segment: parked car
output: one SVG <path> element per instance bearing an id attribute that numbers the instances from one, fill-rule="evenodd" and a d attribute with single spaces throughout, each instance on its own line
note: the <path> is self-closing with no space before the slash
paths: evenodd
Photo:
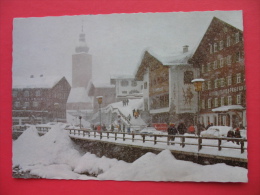
<path id="1" fill-rule="evenodd" d="M 206 130 L 201 132 L 201 136 L 204 137 L 226 137 L 229 130 L 232 130 L 232 127 L 226 126 L 212 126 L 210 127 Z"/>

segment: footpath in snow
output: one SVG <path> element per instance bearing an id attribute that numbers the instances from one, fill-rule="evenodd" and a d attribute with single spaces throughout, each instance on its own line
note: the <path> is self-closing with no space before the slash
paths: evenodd
<path id="1" fill-rule="evenodd" d="M 32 175 L 38 176 L 42 178 L 55 179 L 108 180 L 154 181 L 169 181 L 222 182 L 247 182 L 247 169 L 239 167 L 233 167 L 225 164 L 207 165 L 201 165 L 190 162 L 175 159 L 169 150 L 164 150 L 157 155 L 152 153 L 147 153 L 132 163 L 127 163 L 123 161 L 115 159 L 110 159 L 105 157 L 99 158 L 93 154 L 87 153 L 83 153 L 75 146 L 61 124 L 57 124 L 47 133 L 43 136 L 39 136 L 36 128 L 32 126 L 25 131 L 17 140 L 13 141 L 13 168 L 19 168 L 19 172 L 28 172 Z"/>

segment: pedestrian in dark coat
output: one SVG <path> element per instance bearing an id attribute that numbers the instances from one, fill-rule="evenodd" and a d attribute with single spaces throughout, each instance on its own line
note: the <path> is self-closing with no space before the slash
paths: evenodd
<path id="1" fill-rule="evenodd" d="M 182 122 L 178 125 L 177 129 L 179 133 L 179 134 L 184 135 L 182 134 L 186 133 L 187 129 L 184 123 Z"/>
<path id="2" fill-rule="evenodd" d="M 169 136 L 170 135 L 176 135 L 177 133 L 177 129 L 175 128 L 175 124 L 170 124 L 170 125 L 167 130 Z M 173 137 L 169 137 L 169 141 L 174 141 L 175 139 L 175 137 L 171 136 Z M 174 143 L 171 143 L 171 145 L 174 145 Z"/>
<path id="3" fill-rule="evenodd" d="M 227 137 L 230 138 L 234 138 L 235 134 L 233 130 L 229 130 L 227 134 Z M 233 139 L 232 142 L 234 143 Z M 230 141 L 229 139 L 228 142 Z"/>
<path id="4" fill-rule="evenodd" d="M 240 129 L 238 128 L 236 128 L 234 135 L 235 138 L 241 138 Z M 238 141 L 236 141 L 236 142 L 238 146 L 240 142 Z"/>

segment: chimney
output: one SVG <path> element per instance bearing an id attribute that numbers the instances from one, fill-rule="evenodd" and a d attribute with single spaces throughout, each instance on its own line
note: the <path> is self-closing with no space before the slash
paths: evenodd
<path id="1" fill-rule="evenodd" d="M 34 78 L 34 75 L 31 75 L 30 78 Z"/>
<path id="2" fill-rule="evenodd" d="M 183 47 L 183 53 L 184 53 L 188 52 L 188 47 L 190 46 L 186 45 L 184 46 Z"/>

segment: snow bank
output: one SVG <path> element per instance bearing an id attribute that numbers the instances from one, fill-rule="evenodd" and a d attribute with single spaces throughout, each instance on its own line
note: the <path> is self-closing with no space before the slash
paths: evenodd
<path id="1" fill-rule="evenodd" d="M 99 179 L 121 180 L 142 181 L 194 181 L 198 182 L 202 181 L 221 182 L 247 182 L 247 169 L 238 167 L 229 166 L 225 164 L 207 165 L 199 165 L 191 162 L 178 160 L 174 158 L 169 150 L 165 150 L 160 153 L 156 155 L 152 153 L 148 153 L 138 159 L 132 163 L 119 163 L 114 166 L 110 169 L 104 173 L 98 176 Z"/>
<path id="2" fill-rule="evenodd" d="M 35 127 L 33 126 L 27 129 L 17 140 L 13 142 L 13 167 L 18 166 L 22 169 L 28 166 L 37 165 L 65 164 L 69 164 L 73 168 L 80 157 L 79 152 L 75 149 L 73 144 L 69 137 L 67 132 L 60 128 L 60 124 L 56 124 L 58 125 L 53 125 L 49 132 L 40 138 Z"/>

